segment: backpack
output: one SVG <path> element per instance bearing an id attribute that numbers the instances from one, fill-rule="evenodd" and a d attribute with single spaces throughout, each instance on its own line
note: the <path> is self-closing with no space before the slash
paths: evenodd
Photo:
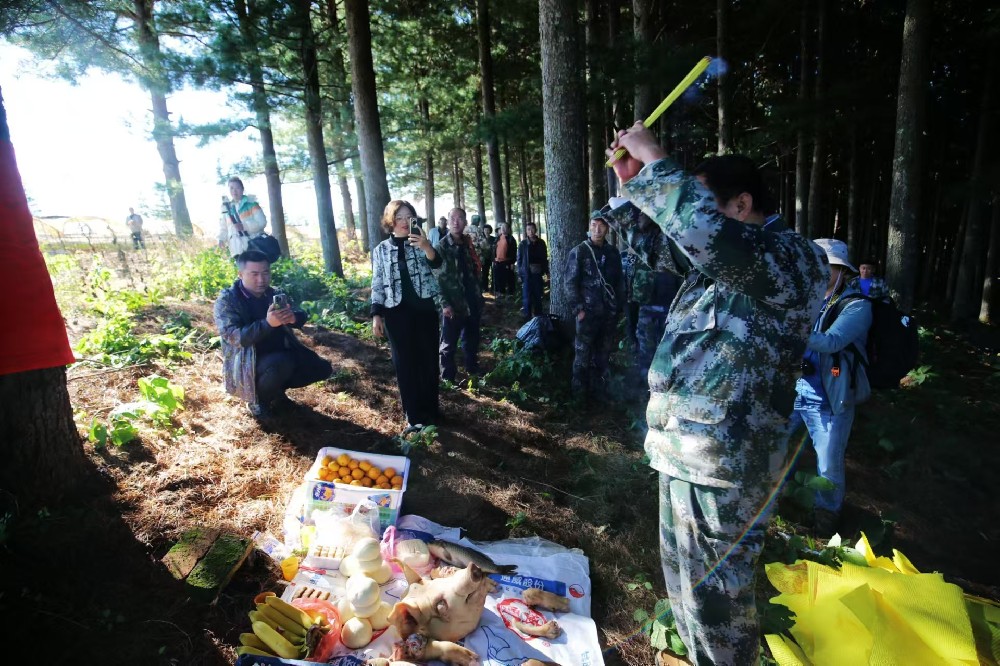
<path id="1" fill-rule="evenodd" d="M 918 326 L 915 317 L 902 313 L 891 299 L 883 300 L 857 294 L 853 294 L 845 297 L 838 302 L 834 315 L 824 324 L 823 331 L 828 328 L 847 304 L 855 300 L 867 300 L 872 306 L 872 323 L 868 333 L 866 345 L 867 362 L 862 362 L 871 387 L 878 389 L 898 388 L 900 380 L 916 367 L 919 353 Z M 860 359 L 854 343 L 847 349 L 853 349 Z"/>

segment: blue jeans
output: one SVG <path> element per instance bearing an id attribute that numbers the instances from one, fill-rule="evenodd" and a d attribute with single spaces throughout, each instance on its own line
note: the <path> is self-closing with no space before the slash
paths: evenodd
<path id="1" fill-rule="evenodd" d="M 845 453 L 854 417 L 854 410 L 853 406 L 838 414 L 833 414 L 828 403 L 806 398 L 800 395 L 796 397 L 790 427 L 794 429 L 799 422 L 804 423 L 809 433 L 817 458 L 818 475 L 830 480 L 836 486 L 832 491 L 816 491 L 815 508 L 839 513 L 845 494 Z"/>
<path id="2" fill-rule="evenodd" d="M 543 283 L 543 277 L 541 273 L 533 273 L 529 272 L 521 274 L 522 278 L 522 314 L 527 317 L 544 314 L 542 307 Z"/>

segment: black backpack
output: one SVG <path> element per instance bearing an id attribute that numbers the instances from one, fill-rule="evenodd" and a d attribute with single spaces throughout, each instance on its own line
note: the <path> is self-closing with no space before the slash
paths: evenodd
<path id="1" fill-rule="evenodd" d="M 911 315 L 902 313 L 891 299 L 887 300 L 876 299 L 858 294 L 852 294 L 840 300 L 832 316 L 824 323 L 823 330 L 827 329 L 850 301 L 865 300 L 871 304 L 872 312 L 872 323 L 868 333 L 866 345 L 867 361 L 863 363 L 870 386 L 876 389 L 898 388 L 900 380 L 917 366 L 919 351 L 917 320 Z M 857 352 L 854 343 L 848 348 Z"/>

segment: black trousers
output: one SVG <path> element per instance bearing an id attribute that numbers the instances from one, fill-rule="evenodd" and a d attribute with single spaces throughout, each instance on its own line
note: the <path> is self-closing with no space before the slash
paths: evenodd
<path id="1" fill-rule="evenodd" d="M 383 317 L 387 336 L 389 340 L 403 410 L 409 425 L 430 425 L 437 421 L 439 413 L 438 391 L 439 387 L 438 352 L 439 331 L 438 314 L 436 310 L 418 310 L 402 305 L 384 311 Z"/>
<path id="2" fill-rule="evenodd" d="M 332 366 L 330 362 L 322 358 L 309 349 L 302 346 L 259 355 L 256 362 L 256 391 L 258 404 L 266 405 L 283 394 L 286 389 L 303 387 L 329 377 L 332 373 Z"/>

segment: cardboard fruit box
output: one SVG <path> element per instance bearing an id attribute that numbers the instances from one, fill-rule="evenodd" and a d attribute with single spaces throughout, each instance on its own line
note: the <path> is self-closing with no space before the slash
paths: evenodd
<path id="1" fill-rule="evenodd" d="M 371 499 L 379 508 L 379 518 L 382 531 L 396 522 L 404 493 L 409 479 L 409 459 L 403 456 L 394 456 L 346 450 L 333 447 L 324 447 L 318 452 L 317 457 L 306 476 L 306 486 L 305 511 L 307 519 L 316 510 L 335 510 L 346 516 L 351 514 L 356 506 L 365 499 Z M 402 483 L 399 487 L 385 488 L 367 487 L 330 480 L 320 480 L 318 476 L 324 458 L 337 459 L 344 454 L 354 460 L 367 462 L 382 470 L 393 468 L 402 479 Z"/>

